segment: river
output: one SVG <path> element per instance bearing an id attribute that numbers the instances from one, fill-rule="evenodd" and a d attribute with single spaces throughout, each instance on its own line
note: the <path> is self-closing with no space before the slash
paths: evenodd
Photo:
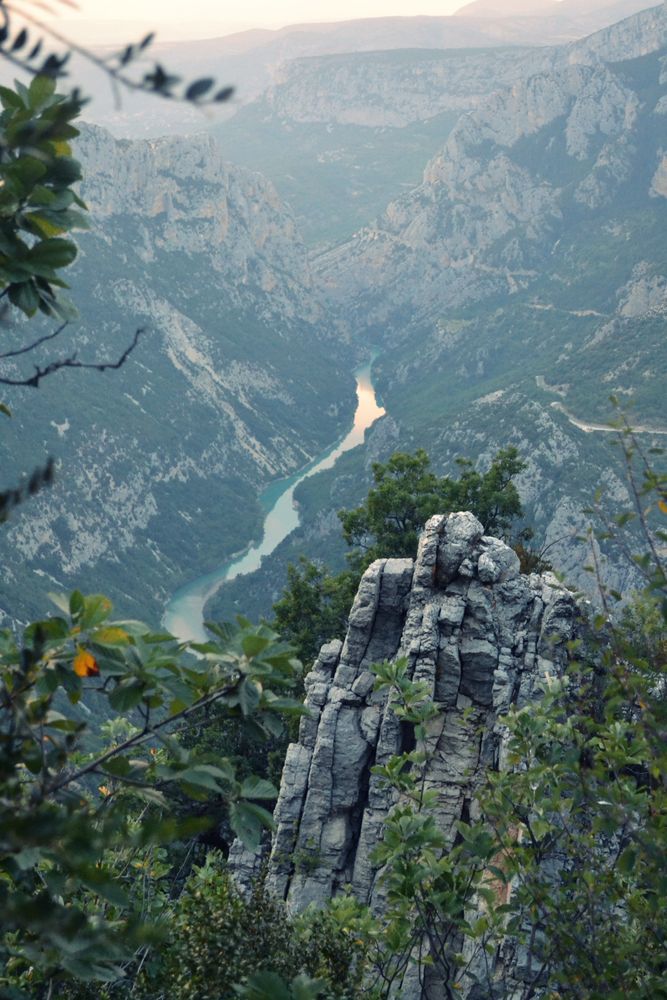
<path id="1" fill-rule="evenodd" d="M 386 412 L 377 402 L 371 375 L 372 362 L 368 362 L 355 371 L 357 398 L 357 404 L 352 428 L 343 438 L 293 476 L 270 484 L 259 497 L 262 508 L 266 513 L 261 541 L 252 545 L 242 554 L 179 589 L 168 602 L 162 622 L 168 631 L 182 641 L 205 642 L 207 637 L 203 625 L 205 605 L 224 583 L 257 570 L 263 558 L 271 553 L 299 524 L 300 516 L 294 501 L 294 491 L 304 480 L 333 466 L 342 454 L 363 442 L 365 431 Z"/>

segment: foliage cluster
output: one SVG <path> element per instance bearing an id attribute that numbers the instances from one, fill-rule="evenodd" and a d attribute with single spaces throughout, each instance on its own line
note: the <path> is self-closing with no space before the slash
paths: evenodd
<path id="1" fill-rule="evenodd" d="M 355 1000 L 360 994 L 364 963 L 363 941 L 344 929 L 334 913 L 311 910 L 297 917 L 289 917 L 284 905 L 269 895 L 260 879 L 249 898 L 244 900 L 224 868 L 224 859 L 212 852 L 204 865 L 193 872 L 170 917 L 168 934 L 160 953 L 146 967 L 138 988 L 138 995 L 145 1000 L 231 1000 L 235 997 L 260 997 L 260 990 L 276 989 L 268 995 L 275 999 L 287 983 L 294 983 L 301 976 L 317 986 L 317 995 L 324 1000 Z"/>
<path id="2" fill-rule="evenodd" d="M 257 843 L 262 829 L 271 825 L 271 814 L 262 803 L 275 799 L 276 789 L 264 778 L 237 775 L 232 759 L 186 747 L 181 739 L 191 720 L 212 707 L 268 736 L 280 733 L 282 716 L 301 707 L 288 696 L 298 665 L 289 649 L 265 626 L 254 628 L 243 621 L 235 629 L 212 626 L 213 640 L 187 649 L 168 635 L 153 633 L 139 622 L 109 622 L 111 604 L 101 596 L 84 597 L 76 591 L 67 603 L 58 598 L 62 614 L 31 625 L 19 645 L 7 629 L 0 634 L 0 934 L 1 984 L 13 997 L 46 995 L 62 978 L 118 980 L 124 976 L 134 950 L 146 942 L 147 898 L 136 884 L 137 871 L 152 870 L 151 883 L 166 877 L 152 852 L 163 843 L 196 835 L 209 824 L 207 819 L 175 818 L 166 795 L 173 787 L 196 802 L 223 796 L 232 829 L 248 843 Z M 90 702 L 103 699 L 118 722 L 110 728 L 111 744 L 103 748 L 89 730 Z"/>
<path id="3" fill-rule="evenodd" d="M 71 309 L 58 298 L 58 290 L 67 286 L 57 272 L 74 261 L 77 252 L 75 244 L 63 236 L 75 228 L 86 228 L 87 221 L 81 210 L 86 208 L 72 187 L 81 177 L 80 165 L 72 155 L 70 141 L 79 134 L 72 122 L 79 114 L 83 101 L 76 95 L 66 97 L 56 94 L 55 80 L 47 76 L 35 76 L 28 88 L 17 81 L 15 90 L 0 86 L 0 100 L 3 110 L 0 116 L 0 264 L 0 289 L 10 302 L 30 317 L 38 310 L 49 316 L 69 317 Z"/>
<path id="4" fill-rule="evenodd" d="M 340 516 L 345 540 L 354 549 L 352 563 L 364 568 L 377 557 L 415 557 L 420 532 L 426 520 L 434 514 L 460 510 L 471 510 L 484 526 L 488 534 L 506 536 L 514 519 L 522 515 L 521 502 L 513 479 L 526 467 L 514 447 L 498 451 L 486 473 L 478 472 L 469 459 L 458 459 L 459 478 L 439 477 L 431 470 L 429 457 L 423 449 L 418 449 L 414 454 L 396 453 L 385 463 L 373 463 L 374 485 L 363 504 L 354 510 L 341 512 Z"/>

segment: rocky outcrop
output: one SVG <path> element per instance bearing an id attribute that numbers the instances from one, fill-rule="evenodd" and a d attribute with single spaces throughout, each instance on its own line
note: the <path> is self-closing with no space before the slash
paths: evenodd
<path id="1" fill-rule="evenodd" d="M 373 663 L 406 656 L 413 678 L 428 682 L 440 713 L 430 734 L 435 751 L 427 769 L 427 784 L 438 792 L 437 822 L 453 845 L 457 821 L 475 814 L 475 791 L 489 770 L 504 767 L 503 714 L 511 705 L 522 706 L 539 696 L 547 677 L 560 675 L 567 660 L 567 643 L 576 635 L 577 611 L 573 596 L 551 575 L 521 576 L 517 555 L 501 541 L 484 535 L 482 526 L 469 512 L 432 517 L 423 533 L 417 558 L 376 560 L 363 577 L 349 619 L 346 641 L 326 643 L 306 681 L 308 716 L 302 720 L 298 742 L 288 749 L 275 816 L 276 826 L 269 863 L 268 882 L 272 891 L 297 911 L 312 903 L 321 905 L 347 887 L 362 901 L 381 910 L 382 879 L 372 855 L 394 800 L 370 770 L 406 748 L 410 735 L 395 717 L 384 693 L 374 691 Z M 253 873 L 257 859 L 236 847 L 231 856 L 241 882 Z M 422 997 L 418 986 L 403 995 L 404 1000 Z"/>

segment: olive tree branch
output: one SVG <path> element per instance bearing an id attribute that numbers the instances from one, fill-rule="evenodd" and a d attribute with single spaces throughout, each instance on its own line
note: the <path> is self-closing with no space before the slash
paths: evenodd
<path id="1" fill-rule="evenodd" d="M 183 100 L 196 105 L 226 103 L 234 95 L 234 87 L 227 86 L 214 92 L 210 97 L 206 96 L 215 86 L 215 80 L 208 78 L 197 80 L 188 86 L 182 96 L 175 94 L 172 89 L 182 79 L 165 72 L 158 62 L 154 63 L 152 72 L 145 73 L 142 79 L 136 80 L 123 71 L 150 47 L 154 40 L 154 34 L 150 33 L 142 41 L 108 57 L 101 57 L 85 47 L 74 42 L 28 11 L 16 7 L 14 3 L 0 0 L 0 8 L 4 15 L 6 27 L 8 24 L 8 12 L 14 13 L 56 42 L 66 46 L 67 52 L 63 57 L 51 56 L 43 67 L 32 66 L 16 57 L 14 50 L 0 49 L 0 55 L 35 76 L 44 73 L 54 76 L 64 76 L 63 67 L 72 53 L 79 55 L 109 77 L 118 97 L 117 84 L 129 90 L 153 94 L 169 99 Z M 117 66 L 111 61 L 116 60 Z"/>
<path id="2" fill-rule="evenodd" d="M 35 366 L 35 371 L 32 376 L 16 379 L 0 376 L 0 384 L 12 386 L 27 386 L 37 388 L 41 380 L 59 370 L 67 368 L 88 369 L 102 372 L 108 370 L 118 370 L 123 366 L 136 347 L 141 336 L 145 332 L 145 328 L 140 328 L 136 331 L 132 341 L 124 351 L 117 361 L 95 362 L 82 362 L 78 360 L 76 353 L 67 357 L 51 362 L 43 367 Z M 50 336 L 41 340 L 50 339 Z"/>

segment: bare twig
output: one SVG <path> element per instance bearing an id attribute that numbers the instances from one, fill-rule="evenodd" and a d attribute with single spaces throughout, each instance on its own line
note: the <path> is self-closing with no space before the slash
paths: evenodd
<path id="1" fill-rule="evenodd" d="M 41 380 L 58 371 L 65 368 L 88 369 L 103 372 L 107 370 L 116 370 L 122 367 L 136 347 L 141 336 L 145 332 L 145 328 L 139 328 L 135 333 L 133 340 L 117 361 L 89 363 L 79 361 L 76 354 L 51 362 L 43 367 L 35 366 L 35 371 L 33 375 L 27 378 L 13 379 L 0 376 L 0 384 L 15 386 L 38 387 Z"/>
<path id="2" fill-rule="evenodd" d="M 0 354 L 0 360 L 19 356 L 32 351 L 42 344 L 55 338 L 63 332 L 69 323 L 65 322 L 52 333 L 45 335 L 29 345 L 18 349 Z"/>
<path id="3" fill-rule="evenodd" d="M 236 682 L 201 698 L 190 706 L 135 734 L 122 743 L 111 748 L 97 758 L 73 773 L 67 775 L 51 784 L 47 791 L 47 795 L 52 795 L 61 789 L 79 780 L 87 774 L 95 771 L 107 761 L 119 754 L 142 744 L 159 733 L 166 727 L 181 719 L 187 718 L 194 713 L 220 700 L 233 691 L 236 686 Z"/>

